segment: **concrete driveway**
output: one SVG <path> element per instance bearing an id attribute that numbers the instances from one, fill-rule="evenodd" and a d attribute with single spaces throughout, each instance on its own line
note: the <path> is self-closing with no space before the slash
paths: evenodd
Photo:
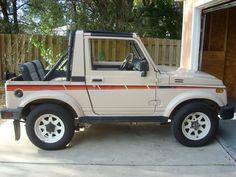
<path id="1" fill-rule="evenodd" d="M 236 164 L 217 141 L 215 141 L 204 147 L 198 148 L 189 148 L 181 145 L 175 140 L 168 125 L 163 126 L 151 125 L 130 125 L 126 124 L 110 125 L 99 125 L 93 126 L 83 132 L 76 133 L 69 147 L 63 150 L 55 151 L 47 151 L 41 150 L 31 144 L 26 135 L 22 126 L 22 137 L 19 142 L 14 142 L 13 126 L 11 121 L 7 121 L 0 126 L 0 176 L 22 176 L 26 177 L 45 176 L 72 176 L 99 177 L 112 176 L 116 177 L 125 176 L 133 177 L 160 176 L 164 177 L 169 176 L 193 177 L 198 176 L 227 177 L 236 176 Z"/>

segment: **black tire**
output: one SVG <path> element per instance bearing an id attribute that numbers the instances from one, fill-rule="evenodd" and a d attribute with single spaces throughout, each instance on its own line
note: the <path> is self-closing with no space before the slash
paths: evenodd
<path id="1" fill-rule="evenodd" d="M 71 140 L 74 134 L 75 127 L 73 118 L 69 112 L 61 106 L 53 104 L 42 104 L 33 109 L 28 116 L 27 120 L 26 121 L 26 131 L 29 138 L 33 144 L 42 149 L 49 150 L 56 150 L 65 148 L 66 146 Z"/>
<path id="2" fill-rule="evenodd" d="M 205 145 L 214 138 L 219 125 L 219 119 L 217 115 L 217 112 L 213 110 L 210 106 L 204 103 L 200 103 L 196 102 L 192 103 L 182 106 L 175 114 L 172 121 L 172 131 L 176 139 L 182 144 L 186 146 L 193 147 L 197 147 Z"/>

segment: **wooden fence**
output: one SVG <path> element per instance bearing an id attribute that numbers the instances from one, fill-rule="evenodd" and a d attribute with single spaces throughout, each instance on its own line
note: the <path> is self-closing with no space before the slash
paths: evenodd
<path id="1" fill-rule="evenodd" d="M 142 40 L 144 44 L 151 56 L 154 61 L 157 65 L 161 65 L 178 66 L 180 65 L 180 60 L 181 44 L 181 40 L 160 39 L 158 38 L 142 38 Z"/>
<path id="2" fill-rule="evenodd" d="M 53 36 L 28 35 L 22 34 L 18 35 L 4 34 L 0 34 L 0 79 L 4 80 L 4 73 L 7 71 L 19 73 L 19 65 L 24 62 L 33 60 L 34 59 L 42 59 L 41 52 L 39 48 L 35 47 L 32 43 L 33 40 L 42 42 L 42 43 L 45 47 L 46 48 L 50 48 L 52 49 L 55 56 L 65 50 L 67 46 L 67 40 L 65 37 Z"/>
<path id="3" fill-rule="evenodd" d="M 44 61 L 41 54 L 41 50 L 33 45 L 31 41 L 39 41 L 43 44 L 45 48 L 51 48 L 55 57 L 59 54 L 65 52 L 67 49 L 67 41 L 68 43 L 67 37 L 55 36 L 26 35 L 24 34 L 15 35 L 7 34 L 0 34 L 0 79 L 4 81 L 4 73 L 7 71 L 14 72 L 18 73 L 20 64 L 26 61 L 30 61 L 34 59 L 41 59 Z M 179 66 L 180 60 L 181 40 L 175 40 L 152 38 L 141 38 L 144 44 L 156 64 L 162 65 Z M 103 51 L 112 51 L 112 43 L 107 43 L 103 47 L 97 46 L 98 50 Z M 100 41 L 96 45 L 101 45 Z"/>

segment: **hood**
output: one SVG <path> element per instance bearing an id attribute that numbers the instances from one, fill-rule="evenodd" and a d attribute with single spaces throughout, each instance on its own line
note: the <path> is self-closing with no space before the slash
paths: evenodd
<path id="1" fill-rule="evenodd" d="M 169 81 L 171 84 L 175 84 L 192 85 L 223 85 L 223 82 L 214 76 L 204 72 L 191 70 L 186 69 L 182 68 L 175 67 L 169 66 L 158 66 L 158 70 L 159 69 L 161 73 L 169 75 Z"/>

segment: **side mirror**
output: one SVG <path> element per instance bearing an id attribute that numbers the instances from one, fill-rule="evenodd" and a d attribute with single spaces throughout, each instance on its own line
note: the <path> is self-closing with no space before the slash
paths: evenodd
<path id="1" fill-rule="evenodd" d="M 149 69 L 148 62 L 146 60 L 142 60 L 140 64 L 141 77 L 146 77 L 147 76 L 147 72 Z"/>

